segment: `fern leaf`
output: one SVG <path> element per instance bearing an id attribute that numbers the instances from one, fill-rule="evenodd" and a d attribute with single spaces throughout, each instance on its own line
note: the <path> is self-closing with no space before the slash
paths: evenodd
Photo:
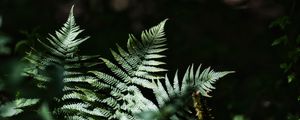
<path id="1" fill-rule="evenodd" d="M 53 106 L 55 115 L 53 116 L 64 116 L 64 118 L 73 118 L 79 119 L 79 116 L 84 114 L 83 118 L 87 119 L 92 118 L 103 117 L 107 117 L 108 113 L 107 111 L 91 105 L 88 110 L 85 105 L 93 104 L 97 104 L 99 99 L 97 95 L 87 91 L 92 89 L 89 81 L 94 81 L 95 78 L 89 74 L 87 74 L 87 69 L 90 70 L 94 67 L 99 64 L 95 60 L 100 57 L 98 55 L 90 56 L 82 56 L 77 53 L 78 47 L 82 42 L 86 41 L 89 37 L 78 38 L 79 34 L 84 31 L 76 24 L 75 19 L 73 15 L 73 7 L 72 7 L 68 18 L 64 25 L 58 30 L 53 34 L 49 34 L 49 37 L 45 40 L 38 40 L 45 48 L 46 52 L 42 52 L 39 50 L 32 49 L 32 52 L 28 53 L 25 58 L 30 64 L 24 71 L 25 76 L 31 76 L 36 82 L 38 86 L 42 88 L 46 88 L 46 86 L 50 81 L 49 77 L 47 76 L 48 72 L 46 68 L 52 64 L 57 64 L 63 68 L 63 78 L 62 80 L 65 85 L 63 89 L 63 96 L 61 97 L 55 98 L 52 100 L 58 103 L 54 104 L 59 106 Z M 70 111 L 78 111 L 79 115 L 75 112 Z M 108 84 L 106 87 L 110 87 Z M 106 86 L 100 86 L 104 88 Z M 64 113 L 68 113 L 65 116 Z"/>
<path id="2" fill-rule="evenodd" d="M 165 79 L 165 88 L 160 81 L 161 80 L 157 80 L 156 84 L 156 88 L 152 90 L 154 93 L 160 108 L 164 107 L 166 103 L 168 103 L 174 97 L 179 96 L 186 95 L 186 93 L 192 93 L 188 90 L 191 90 L 192 87 L 193 93 L 202 93 L 200 94 L 207 97 L 211 97 L 207 94 L 214 89 L 215 89 L 212 84 L 216 82 L 219 78 L 223 77 L 228 74 L 233 73 L 233 71 L 216 72 L 210 69 L 210 67 L 205 69 L 201 72 L 201 64 L 197 69 L 195 73 L 194 72 L 194 65 L 190 65 L 187 69 L 182 80 L 181 85 L 179 83 L 178 78 L 178 74 L 177 70 L 174 78 L 174 82 L 173 87 L 171 84 L 166 74 Z M 186 116 L 186 113 L 182 112 L 183 111 L 178 111 L 177 114 L 182 116 Z M 186 111 L 191 111 L 188 109 L 186 109 Z M 176 119 L 176 116 L 172 116 L 175 117 Z"/>
<path id="3" fill-rule="evenodd" d="M 80 30 L 79 26 L 76 25 L 75 20 L 73 14 L 73 7 L 72 7 L 67 21 L 61 29 L 55 32 L 57 34 L 53 35 L 49 34 L 51 38 L 47 38 L 47 39 L 50 43 L 50 45 L 48 45 L 40 40 L 39 40 L 49 51 L 49 52 L 54 54 L 55 55 L 63 57 L 73 57 L 73 55 L 76 51 L 77 50 L 77 46 L 88 39 L 90 37 L 81 38 L 77 38 L 77 36 L 84 30 Z"/>
<path id="4" fill-rule="evenodd" d="M 165 76 L 165 82 L 167 90 L 169 96 L 174 96 L 175 95 L 175 91 L 171 84 L 169 79 L 168 78 L 167 73 Z"/>
<path id="5" fill-rule="evenodd" d="M 30 99 L 20 98 L 22 99 L 17 99 L 13 101 L 6 103 L 0 106 L 0 116 L 3 117 L 9 117 L 14 116 L 24 111 L 23 110 L 22 108 L 31 106 L 37 104 L 39 100 L 37 99 Z"/>
<path id="6" fill-rule="evenodd" d="M 101 72 L 91 71 L 99 80 L 99 82 L 93 82 L 95 83 L 99 83 L 99 86 L 108 85 L 113 87 L 109 88 L 111 92 L 109 96 L 113 96 L 113 97 L 118 99 L 117 104 L 119 104 L 120 108 L 113 107 L 115 108 L 114 115 L 117 119 L 133 118 L 135 117 L 129 117 L 133 114 L 138 113 L 142 111 L 149 110 L 154 111 L 158 109 L 156 105 L 151 101 L 144 97 L 140 90 L 137 86 L 141 86 L 149 89 L 155 88 L 155 84 L 151 81 L 154 79 L 164 78 L 160 75 L 168 71 L 160 66 L 166 64 L 158 59 L 166 56 L 160 54 L 168 48 L 164 48 L 166 39 L 164 37 L 164 27 L 166 20 L 155 26 L 142 32 L 141 40 L 139 40 L 130 33 L 127 43 L 127 51 L 118 45 L 117 46 L 117 51 L 111 50 L 112 55 L 118 64 L 114 64 L 114 63 L 104 58 L 100 58 L 105 64 L 113 73 L 115 75 L 109 75 Z M 127 113 L 117 111 L 129 111 Z M 121 113 L 125 115 L 116 115 Z M 125 114 L 132 114 L 128 116 Z"/>
<path id="7" fill-rule="evenodd" d="M 220 78 L 232 72 L 215 72 L 209 68 L 205 69 L 201 72 L 201 65 L 194 73 L 194 65 L 191 65 L 186 71 L 182 80 L 178 80 L 178 71 L 176 73 L 172 84 L 166 74 L 167 70 L 163 67 L 166 63 L 160 60 L 166 56 L 161 53 L 166 51 L 166 40 L 164 31 L 164 27 L 166 20 L 148 30 L 143 31 L 141 35 L 140 40 L 130 33 L 125 50 L 117 44 L 117 50 L 111 50 L 112 55 L 116 61 L 111 61 L 105 58 L 100 58 L 112 74 L 104 73 L 105 72 L 95 71 L 94 67 L 99 64 L 94 60 L 100 56 L 82 56 L 77 53 L 78 47 L 82 42 L 86 41 L 89 37 L 78 38 L 79 34 L 84 31 L 77 26 L 73 14 L 73 8 L 72 6 L 68 19 L 61 29 L 55 31 L 55 34 L 50 34 L 46 41 L 38 40 L 45 48 L 47 52 L 43 52 L 33 49 L 25 58 L 31 65 L 26 68 L 24 74 L 32 77 L 41 88 L 46 88 L 51 79 L 48 76 L 40 73 L 47 73 L 47 65 L 56 64 L 63 68 L 62 80 L 65 84 L 62 97 L 55 97 L 53 100 L 56 106 L 53 106 L 53 113 L 58 118 L 85 120 L 109 119 L 134 120 L 138 118 L 134 114 L 146 111 L 150 111 L 159 112 L 159 108 L 168 111 L 168 107 L 172 107 L 172 104 L 165 104 L 173 98 L 179 97 L 181 99 L 190 94 L 192 87 L 192 92 L 201 93 L 201 95 L 209 97 L 208 93 L 214 88 L 213 84 Z M 172 119 L 177 120 L 180 118 L 190 119 L 190 116 L 183 116 L 191 111 L 186 106 L 185 112 L 170 111 L 178 115 L 167 115 Z M 145 88 L 153 90 L 158 106 L 152 101 L 145 97 L 141 90 Z M 11 113 L 5 116 L 15 115 L 23 111 L 19 108 L 30 106 L 37 103 L 36 103 L 14 106 Z M 185 106 L 180 101 L 176 106 Z M 164 82 L 159 81 L 165 77 Z"/>
<path id="8" fill-rule="evenodd" d="M 106 59 L 101 58 L 107 66 L 123 81 L 136 84 L 141 85 L 141 82 L 129 80 L 135 77 L 139 77 L 143 79 L 147 80 L 151 82 L 151 79 L 156 78 L 162 78 L 162 76 L 157 75 L 154 73 L 159 73 L 167 71 L 167 70 L 160 67 L 160 65 L 166 64 L 165 63 L 157 60 L 155 59 L 161 58 L 166 56 L 162 55 L 159 54 L 167 49 L 162 46 L 166 40 L 164 37 L 164 27 L 166 20 L 165 20 L 158 25 L 148 30 L 142 32 L 141 41 L 137 40 L 134 36 L 130 34 L 129 37 L 127 44 L 127 48 L 128 52 L 127 52 L 119 46 L 117 44 L 118 48 L 119 54 L 115 51 L 111 50 L 114 57 L 121 67 L 121 68 Z"/>

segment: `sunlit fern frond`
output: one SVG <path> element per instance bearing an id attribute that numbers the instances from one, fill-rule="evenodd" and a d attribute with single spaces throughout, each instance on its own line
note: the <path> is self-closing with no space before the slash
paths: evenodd
<path id="1" fill-rule="evenodd" d="M 152 81 L 152 79 L 158 79 L 163 78 L 162 76 L 167 70 L 160 66 L 166 64 L 159 59 L 165 57 L 161 53 L 167 49 L 165 44 L 166 38 L 164 38 L 164 27 L 166 20 L 163 20 L 160 24 L 142 32 L 141 40 L 139 40 L 130 34 L 127 43 L 127 52 L 117 44 L 118 52 L 111 50 L 112 54 L 119 65 L 115 64 L 107 59 L 101 58 L 108 68 L 112 71 L 113 75 L 97 71 L 90 71 L 95 74 L 99 80 L 97 81 L 91 81 L 91 84 L 101 89 L 106 89 L 110 90 L 109 98 L 112 98 L 109 100 L 115 102 L 114 106 L 110 106 L 115 113 L 111 118 L 116 119 L 134 119 L 134 114 L 147 110 L 154 111 L 158 109 L 156 105 L 151 101 L 144 97 L 139 87 L 143 87 L 151 89 L 155 87 L 155 85 Z"/>
<path id="2" fill-rule="evenodd" d="M 148 30 L 143 31 L 139 39 L 130 34 L 127 43 L 127 50 L 117 45 L 117 50 L 110 50 L 115 60 L 111 61 L 105 58 L 100 58 L 106 66 L 109 71 L 96 71 L 95 66 L 101 62 L 96 62 L 98 55 L 92 56 L 84 56 L 77 54 L 78 46 L 90 37 L 78 38 L 79 34 L 83 31 L 76 25 L 73 13 L 73 8 L 72 6 L 68 19 L 61 29 L 57 31 L 45 41 L 39 40 L 45 49 L 45 51 L 41 51 L 34 48 L 29 52 L 25 58 L 29 64 L 24 70 L 23 75 L 32 78 L 37 87 L 44 89 L 49 89 L 49 84 L 53 80 L 60 80 L 63 84 L 61 96 L 52 96 L 47 100 L 42 101 L 51 101 L 50 105 L 52 113 L 56 119 L 81 120 L 99 120 L 103 119 L 112 120 L 118 119 L 125 120 L 135 120 L 140 118 L 135 115 L 146 111 L 161 112 L 170 110 L 169 108 L 174 108 L 167 117 L 174 120 L 185 119 L 191 119 L 195 116 L 190 116 L 191 112 L 189 105 L 185 105 L 186 101 L 193 103 L 194 98 L 184 100 L 185 96 L 201 95 L 209 97 L 208 92 L 215 88 L 211 85 L 220 78 L 232 72 L 215 72 L 209 68 L 204 69 L 201 73 L 200 66 L 194 71 L 193 65 L 188 68 L 182 80 L 179 81 L 177 71 L 172 85 L 166 74 L 166 69 L 162 66 L 167 63 L 160 61 L 166 56 L 161 53 L 167 50 L 164 30 L 165 20 Z M 53 65 L 58 66 L 63 69 L 55 72 L 61 72 L 59 77 L 49 71 L 49 66 Z M 157 101 L 148 99 L 142 90 L 153 90 L 155 96 Z M 23 110 L 21 106 L 16 109 L 10 109 L 17 111 L 10 115 L 16 115 Z M 36 104 L 41 101 L 38 100 L 26 105 L 28 107 Z M 186 106 L 183 110 L 175 111 L 173 110 Z M 155 117 L 155 119 L 166 118 L 165 116 Z M 173 100 L 177 104 L 172 104 Z M 166 81 L 161 82 L 162 78 Z"/>
<path id="3" fill-rule="evenodd" d="M 90 37 L 78 38 L 77 37 L 78 35 L 84 31 L 82 30 L 81 30 L 79 26 L 76 25 L 75 19 L 73 13 L 73 7 L 72 7 L 68 18 L 66 22 L 60 30 L 56 31 L 55 30 L 55 35 L 53 35 L 49 34 L 50 38 L 47 38 L 47 39 L 50 44 L 50 45 L 47 44 L 39 40 L 43 45 L 43 46 L 47 48 L 50 53 L 57 56 L 57 57 L 68 58 L 73 58 L 75 53 L 76 53 L 79 43 L 80 44 L 88 39 Z"/>
<path id="4" fill-rule="evenodd" d="M 206 97 L 211 97 L 207 94 L 214 89 L 216 88 L 211 84 L 214 84 L 218 79 L 223 77 L 228 74 L 233 73 L 233 71 L 215 72 L 216 71 L 210 69 L 210 67 L 205 69 L 201 72 L 201 64 L 197 69 L 195 73 L 194 70 L 194 65 L 191 65 L 186 71 L 182 80 L 180 81 L 179 82 L 178 76 L 178 72 L 176 72 L 172 85 L 166 74 L 165 79 L 165 84 L 164 86 L 160 80 L 157 80 L 157 88 L 153 90 L 158 103 L 160 107 L 166 106 L 165 105 L 165 103 L 170 101 L 170 99 L 174 97 L 183 95 L 188 92 L 189 92 L 190 88 L 194 91 L 192 96 L 195 96 L 199 94 Z M 189 108 L 186 108 L 182 111 L 178 111 L 177 114 L 182 115 L 185 115 L 180 117 L 187 117 L 190 115 L 183 114 L 185 113 L 183 112 L 188 113 L 188 111 L 193 111 Z M 193 104 L 193 101 L 190 101 L 190 104 Z M 174 116 L 173 116 L 174 119 L 178 117 Z M 184 119 L 188 119 L 190 118 L 186 118 Z M 198 101 L 200 100 L 195 100 Z"/>
<path id="5" fill-rule="evenodd" d="M 64 25 L 60 30 L 56 31 L 54 35 L 49 34 L 50 37 L 45 42 L 40 40 L 37 40 L 44 46 L 42 47 L 46 48 L 46 52 L 42 52 L 33 48 L 32 51 L 28 52 L 28 55 L 25 57 L 33 67 L 29 67 L 25 69 L 25 73 L 28 73 L 30 77 L 31 76 L 35 77 L 39 80 L 43 81 L 47 81 L 47 79 L 42 77 L 38 70 L 45 70 L 45 68 L 49 65 L 54 64 L 61 65 L 65 70 L 64 74 L 67 78 L 63 81 L 66 82 L 78 81 L 78 78 L 73 80 L 71 76 L 81 75 L 85 74 L 80 71 L 79 68 L 82 69 L 82 67 L 90 67 L 98 63 L 93 62 L 88 61 L 96 58 L 100 56 L 82 56 L 77 54 L 78 45 L 80 44 L 89 38 L 90 37 L 78 38 L 76 37 L 84 30 L 82 30 L 76 25 L 75 20 L 73 14 L 73 8 L 72 6 L 68 19 Z M 78 71 L 75 70 L 77 69 Z"/>
<path id="6" fill-rule="evenodd" d="M 53 106 L 54 112 L 57 116 L 64 116 L 67 118 L 81 114 L 88 114 L 86 117 L 97 116 L 100 110 L 96 109 L 90 110 L 90 108 L 84 108 L 88 105 L 93 107 L 87 101 L 82 98 L 77 99 L 76 96 L 83 96 L 86 94 L 79 90 L 81 89 L 85 89 L 90 87 L 90 85 L 87 81 L 90 79 L 95 79 L 92 75 L 87 73 L 87 70 L 92 70 L 94 66 L 98 64 L 96 61 L 99 57 L 98 55 L 92 56 L 86 56 L 77 54 L 78 49 L 78 45 L 79 45 L 90 37 L 78 38 L 78 35 L 84 31 L 80 27 L 76 25 L 74 16 L 73 15 L 73 6 L 66 22 L 61 29 L 55 32 L 55 35 L 49 34 L 50 37 L 45 40 L 47 41 L 38 40 L 42 45 L 46 51 L 37 50 L 33 48 L 27 55 L 25 58 L 29 63 L 28 67 L 26 67 L 24 71 L 24 75 L 32 77 L 36 81 L 35 83 L 41 88 L 46 88 L 49 83 L 51 79 L 50 78 L 56 76 L 49 76 L 48 70 L 46 69 L 48 66 L 55 65 L 59 66 L 63 68 L 62 73 L 63 77 L 61 82 L 64 83 L 62 98 L 58 97 L 52 99 L 58 102 L 55 104 L 59 106 Z M 66 115 L 61 115 L 67 111 L 69 113 Z"/>
<path id="7" fill-rule="evenodd" d="M 152 88 L 151 81 L 153 79 L 158 79 L 162 78 L 161 73 L 165 73 L 166 69 L 162 68 L 161 65 L 166 64 L 158 59 L 162 58 L 166 56 L 160 53 L 166 50 L 165 46 L 166 38 L 164 38 L 165 33 L 164 32 L 164 27 L 166 20 L 164 21 L 148 30 L 143 31 L 141 36 L 141 40 L 139 40 L 130 34 L 127 43 L 127 48 L 128 52 L 124 50 L 124 49 L 117 45 L 119 54 L 113 50 L 111 50 L 112 54 L 119 65 L 116 65 L 112 62 L 106 59 L 102 58 L 107 67 L 111 69 L 114 74 L 120 78 L 123 82 L 127 83 L 131 83 L 148 88 Z"/>

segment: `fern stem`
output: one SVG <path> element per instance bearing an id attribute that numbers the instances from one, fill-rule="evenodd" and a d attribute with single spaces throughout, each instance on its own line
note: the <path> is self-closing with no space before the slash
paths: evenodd
<path id="1" fill-rule="evenodd" d="M 203 115 L 201 103 L 200 97 L 200 93 L 196 91 L 196 93 L 195 91 L 192 95 L 193 99 L 193 105 L 196 112 L 196 116 L 198 117 L 198 120 L 203 120 Z"/>

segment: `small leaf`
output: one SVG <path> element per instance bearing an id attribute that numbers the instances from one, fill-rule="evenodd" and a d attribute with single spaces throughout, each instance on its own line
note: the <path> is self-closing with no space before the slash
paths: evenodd
<path id="1" fill-rule="evenodd" d="M 49 109 L 49 107 L 47 103 L 43 103 L 39 110 L 38 111 L 39 116 L 40 115 L 43 120 L 53 120 L 51 113 Z"/>
<path id="2" fill-rule="evenodd" d="M 290 25 L 290 18 L 288 16 L 284 16 L 279 18 L 278 18 L 269 25 L 269 28 L 272 28 L 277 26 L 284 30 L 289 23 Z"/>
<path id="3" fill-rule="evenodd" d="M 233 120 L 248 120 L 243 116 L 245 115 L 235 115 L 233 118 Z"/>
<path id="4" fill-rule="evenodd" d="M 35 104 L 40 100 L 36 99 L 29 99 L 21 98 L 23 99 L 19 99 L 12 101 L 0 106 L 0 116 L 3 117 L 9 117 L 14 116 L 24 111 L 21 109 L 24 107 L 27 107 Z"/>
<path id="5" fill-rule="evenodd" d="M 272 46 L 274 46 L 278 45 L 282 43 L 287 44 L 285 43 L 289 40 L 288 39 L 287 35 L 285 35 L 279 38 L 274 40 L 272 44 Z"/>
<path id="6" fill-rule="evenodd" d="M 295 74 L 290 74 L 286 77 L 288 78 L 288 83 L 291 83 L 294 79 L 295 81 L 296 76 L 295 78 Z"/>

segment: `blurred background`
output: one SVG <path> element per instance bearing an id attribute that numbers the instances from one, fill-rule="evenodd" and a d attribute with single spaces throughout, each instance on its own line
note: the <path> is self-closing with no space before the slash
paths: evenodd
<path id="1" fill-rule="evenodd" d="M 125 46 L 129 32 L 139 36 L 141 31 L 157 24 L 167 18 L 166 31 L 168 42 L 167 60 L 169 72 L 173 73 L 178 69 L 183 73 L 187 66 L 193 63 L 197 65 L 202 64 L 207 67 L 212 66 L 216 71 L 233 70 L 237 73 L 228 76 L 218 82 L 211 98 L 206 98 L 206 104 L 215 120 L 299 120 L 293 117 L 300 114 L 299 95 L 300 95 L 299 64 L 298 59 L 300 55 L 300 1 L 296 0 L 0 0 L 0 52 L 0 60 L 2 67 L 4 63 L 23 56 L 30 46 L 38 47 L 37 39 L 47 37 L 48 33 L 52 33 L 62 25 L 68 16 L 69 10 L 74 3 L 77 23 L 85 30 L 84 35 L 92 36 L 89 40 L 83 43 L 80 48 L 80 52 L 84 54 L 99 54 L 105 57 L 111 58 L 109 48 L 116 48 L 116 43 Z M 6 99 L 4 94 L 0 93 L 1 100 Z"/>

